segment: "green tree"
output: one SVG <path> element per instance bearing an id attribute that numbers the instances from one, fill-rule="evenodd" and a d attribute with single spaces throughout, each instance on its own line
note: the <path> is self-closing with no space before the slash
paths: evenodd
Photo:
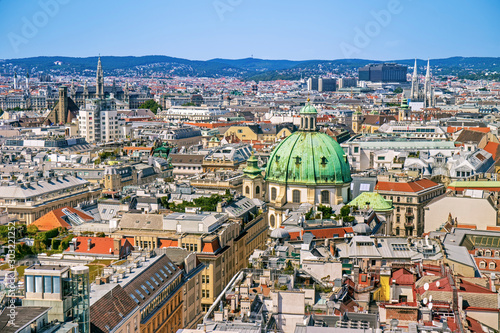
<path id="1" fill-rule="evenodd" d="M 157 112 L 158 108 L 162 107 L 154 100 L 152 99 L 146 101 L 139 106 L 140 109 L 150 109 L 155 115 Z"/>
<path id="2" fill-rule="evenodd" d="M 341 217 L 345 217 L 349 216 L 350 212 L 350 206 L 346 205 L 344 206 L 340 209 L 340 213 Z"/>
<path id="3" fill-rule="evenodd" d="M 30 224 L 27 228 L 27 233 L 32 236 L 32 235 L 36 235 L 39 231 L 38 227 L 35 225 L 34 224 Z"/>
<path id="4" fill-rule="evenodd" d="M 393 92 L 396 94 L 399 94 L 403 92 L 403 89 L 400 87 L 396 87 L 398 88 L 395 88 Z"/>

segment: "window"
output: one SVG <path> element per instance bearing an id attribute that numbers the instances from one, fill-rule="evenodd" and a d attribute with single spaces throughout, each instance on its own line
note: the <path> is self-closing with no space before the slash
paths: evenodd
<path id="1" fill-rule="evenodd" d="M 270 226 L 271 228 L 275 228 L 275 217 L 276 216 L 272 215 L 270 217 Z"/>
<path id="2" fill-rule="evenodd" d="M 250 190 L 249 186 L 246 186 L 245 191 L 246 194 L 250 194 Z"/>
<path id="3" fill-rule="evenodd" d="M 271 187 L 271 200 L 276 200 L 277 194 L 277 190 L 274 186 L 272 189 Z"/>
<path id="4" fill-rule="evenodd" d="M 255 192 L 256 194 L 260 194 L 260 186 L 256 186 Z"/>
<path id="5" fill-rule="evenodd" d="M 60 293 L 60 277 L 53 276 L 55 277 L 52 278 L 53 286 L 53 293 Z"/>
<path id="6" fill-rule="evenodd" d="M 300 190 L 293 190 L 292 193 L 292 202 L 295 203 L 300 203 L 301 197 L 301 195 Z"/>
<path id="7" fill-rule="evenodd" d="M 486 262 L 482 261 L 481 261 L 479 266 L 481 266 L 479 267 L 483 269 L 486 268 Z"/>
<path id="8" fill-rule="evenodd" d="M 42 293 L 43 291 L 43 283 L 42 276 L 35 276 L 35 293 Z"/>
<path id="9" fill-rule="evenodd" d="M 359 148 L 360 147 L 356 146 L 354 148 L 354 153 L 358 153 L 359 152 Z"/>
<path id="10" fill-rule="evenodd" d="M 26 278 L 26 292 L 32 293 L 33 291 L 34 293 L 34 276 L 30 275 L 27 275 Z"/>
<path id="11" fill-rule="evenodd" d="M 412 198 L 411 197 L 407 197 L 407 201 L 406 199 L 407 203 L 411 203 L 412 202 Z"/>
<path id="12" fill-rule="evenodd" d="M 329 191 L 325 190 L 321 192 L 321 203 L 324 204 L 329 204 L 330 202 L 330 195 Z"/>
<path id="13" fill-rule="evenodd" d="M 489 268 L 490 270 L 494 270 L 496 266 L 495 262 L 490 262 L 489 264 Z"/>
<path id="14" fill-rule="evenodd" d="M 47 293 L 52 293 L 52 276 L 44 276 L 44 292 Z"/>
<path id="15" fill-rule="evenodd" d="M 491 250 L 486 250 L 485 252 L 485 256 L 490 257 L 491 255 Z"/>

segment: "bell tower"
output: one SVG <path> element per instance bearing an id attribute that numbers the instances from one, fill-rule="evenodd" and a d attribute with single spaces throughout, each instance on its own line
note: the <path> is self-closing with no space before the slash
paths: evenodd
<path id="1" fill-rule="evenodd" d="M 243 170 L 244 174 L 243 181 L 243 195 L 250 199 L 257 199 L 264 200 L 264 180 L 261 169 L 258 166 L 258 160 L 253 153 L 248 159 L 246 168 Z"/>

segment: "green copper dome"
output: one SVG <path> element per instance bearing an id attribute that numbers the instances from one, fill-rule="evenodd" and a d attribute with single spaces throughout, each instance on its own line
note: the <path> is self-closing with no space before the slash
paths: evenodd
<path id="1" fill-rule="evenodd" d="M 394 209 L 393 205 L 391 200 L 387 200 L 383 198 L 383 196 L 378 193 L 374 192 L 363 192 L 354 199 L 347 205 L 351 206 L 355 206 L 361 209 L 365 209 L 369 205 L 375 212 L 389 211 Z"/>
<path id="2" fill-rule="evenodd" d="M 297 131 L 283 140 L 271 154 L 266 167 L 266 180 L 269 182 L 292 184 L 319 185 L 338 184 L 342 184 L 351 182 L 350 168 L 345 153 L 338 143 L 332 138 L 326 134 L 314 131 Z"/>
<path id="3" fill-rule="evenodd" d="M 309 114 L 316 114 L 318 113 L 315 107 L 313 106 L 308 102 L 300 111 L 301 116 L 302 115 Z"/>

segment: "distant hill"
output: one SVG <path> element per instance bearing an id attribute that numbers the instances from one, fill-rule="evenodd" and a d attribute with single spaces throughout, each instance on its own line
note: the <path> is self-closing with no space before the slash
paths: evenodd
<path id="1" fill-rule="evenodd" d="M 326 75 L 334 73 L 354 73 L 358 67 L 371 63 L 381 63 L 382 61 L 359 59 L 313 60 L 296 61 L 288 60 L 269 60 L 253 58 L 235 59 L 226 59 L 218 58 L 205 61 L 198 61 L 159 55 L 137 57 L 131 56 L 105 56 L 101 57 L 105 74 L 110 75 L 135 76 L 172 76 L 219 77 L 226 76 L 252 80 L 296 79 L 313 75 Z M 64 74 L 68 75 L 75 74 L 90 76 L 95 75 L 98 56 L 85 58 L 52 56 L 0 60 L 0 66 L 6 74 L 11 74 L 15 71 L 20 74 L 24 73 L 28 70 L 33 74 L 39 73 Z M 456 75 L 460 77 L 485 77 L 489 74 L 489 78 L 496 76 L 495 72 L 500 73 L 500 57 L 452 57 L 443 59 L 431 59 L 431 66 L 435 75 Z M 415 59 L 402 59 L 389 61 L 413 67 Z M 423 71 L 428 60 L 418 60 L 419 71 Z"/>

